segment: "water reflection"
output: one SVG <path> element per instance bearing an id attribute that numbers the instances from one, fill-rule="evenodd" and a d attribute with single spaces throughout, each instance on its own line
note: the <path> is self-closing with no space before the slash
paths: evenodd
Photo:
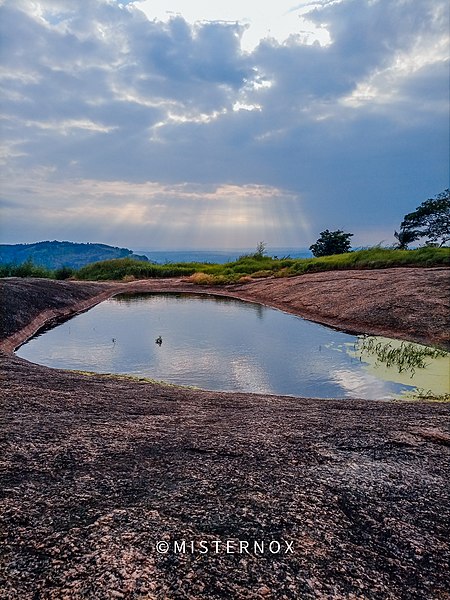
<path id="1" fill-rule="evenodd" d="M 415 389 L 415 379 L 404 380 L 373 366 L 368 356 L 361 360 L 356 349 L 360 339 L 261 305 L 224 298 L 175 294 L 121 295 L 102 303 L 88 311 L 33 339 L 19 349 L 18 354 L 26 359 L 53 367 L 110 373 L 127 373 L 183 385 L 190 385 L 208 389 L 283 394 L 314 397 L 340 397 L 389 398 Z M 160 335 L 162 344 L 154 343 Z"/>

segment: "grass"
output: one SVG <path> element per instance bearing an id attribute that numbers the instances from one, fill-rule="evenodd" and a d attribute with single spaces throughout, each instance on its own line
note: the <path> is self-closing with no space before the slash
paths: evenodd
<path id="1" fill-rule="evenodd" d="M 53 271 L 34 265 L 30 262 L 19 265 L 0 265 L 0 277 L 40 277 L 65 279 L 71 276 L 81 280 L 95 280 L 100 281 L 111 280 L 132 281 L 136 279 L 178 277 L 189 277 L 192 282 L 199 285 L 218 285 L 248 281 L 253 278 L 270 277 L 287 277 L 309 273 L 337 270 L 362 269 L 380 269 L 392 267 L 425 267 L 450 266 L 450 248 L 423 247 L 415 250 L 400 250 L 376 246 L 374 247 L 326 257 L 301 259 L 284 258 L 276 259 L 257 253 L 242 256 L 235 261 L 223 264 L 205 263 L 170 263 L 163 265 L 134 260 L 130 258 L 114 259 L 90 264 L 76 271 L 64 268 Z"/>
<path id="2" fill-rule="evenodd" d="M 386 248 L 376 246 L 376 247 L 330 256 L 297 261 L 292 270 L 297 273 L 313 272 L 344 269 L 375 269 L 406 266 L 413 267 L 450 266 L 450 248 L 425 247 L 413 250 L 402 250 Z"/>
<path id="3" fill-rule="evenodd" d="M 376 356 L 378 361 L 387 367 L 396 366 L 399 373 L 404 372 L 411 372 L 411 378 L 415 374 L 415 370 L 425 368 L 427 364 L 426 360 L 444 357 L 448 355 L 446 351 L 433 347 L 423 346 L 408 342 L 402 342 L 399 346 L 395 346 L 390 342 L 385 343 L 376 341 L 378 340 L 370 335 L 362 339 L 362 343 L 360 347 L 362 354 L 366 353 L 371 354 Z"/>
<path id="4" fill-rule="evenodd" d="M 129 258 L 115 259 L 93 263 L 79 269 L 76 274 L 76 278 L 82 280 L 120 280 L 132 276 L 136 279 L 178 277 L 191 275 L 195 272 L 194 268 L 187 264 L 176 264 L 158 265 L 147 262 L 139 261 Z"/>
<path id="5" fill-rule="evenodd" d="M 407 400 L 415 400 L 433 402 L 450 403 L 450 393 L 440 394 L 435 394 L 430 390 L 417 389 L 415 393 L 411 395 L 408 395 Z"/>

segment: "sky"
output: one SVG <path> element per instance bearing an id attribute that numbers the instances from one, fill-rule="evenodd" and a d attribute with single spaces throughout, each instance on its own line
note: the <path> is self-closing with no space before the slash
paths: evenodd
<path id="1" fill-rule="evenodd" d="M 447 0 L 280 0 L 276 2 L 249 0 L 208 1 L 196 0 L 0 0 L 1 76 L 0 189 L 0 243 L 26 243 L 54 239 L 152 249 L 209 249 L 250 248 L 262 240 L 270 247 L 309 247 L 324 229 L 351 231 L 353 247 L 394 243 L 393 235 L 404 215 L 448 187 L 449 141 L 449 10 Z"/>

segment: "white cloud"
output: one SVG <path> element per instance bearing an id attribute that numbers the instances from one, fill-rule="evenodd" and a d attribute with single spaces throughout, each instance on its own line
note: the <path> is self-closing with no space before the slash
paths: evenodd
<path id="1" fill-rule="evenodd" d="M 156 182 L 132 183 L 124 181 L 73 180 L 58 182 L 53 179 L 55 172 L 49 168 L 22 174 L 20 189 L 6 180 L 2 182 L 3 193 L 13 201 L 0 202 L 5 221 L 17 224 L 17 229 L 9 229 L 10 242 L 26 228 L 30 212 L 34 215 L 33 232 L 45 231 L 46 226 L 58 224 L 64 233 L 61 237 L 76 241 L 90 241 L 85 232 L 100 231 L 106 242 L 142 247 L 162 243 L 166 246 L 171 242 L 179 247 L 213 247 L 217 242 L 217 237 L 227 236 L 228 247 L 254 246 L 260 237 L 271 240 L 272 246 L 283 246 L 287 240 L 294 245 L 300 245 L 302 235 L 309 235 L 309 226 L 306 216 L 302 215 L 297 196 L 284 190 L 266 186 L 248 184 L 240 186 L 223 184 L 209 185 L 196 184 L 162 185 Z M 293 227 L 287 227 L 279 214 L 296 211 L 297 217 Z M 35 236 L 27 241 L 37 241 Z"/>
<path id="2" fill-rule="evenodd" d="M 326 29 L 309 21 L 305 16 L 310 9 L 310 1 L 296 2 L 289 0 L 280 0 L 275 3 L 266 3 L 263 8 L 258 0 L 229 0 L 225 2 L 205 2 L 197 0 L 186 2 L 182 0 L 139 0 L 130 4 L 141 10 L 151 19 L 156 19 L 164 22 L 175 16 L 182 16 L 190 24 L 209 22 L 238 23 L 244 27 L 241 33 L 242 37 L 242 46 L 244 50 L 251 51 L 258 45 L 261 39 L 268 37 L 283 43 L 291 34 L 299 35 L 305 43 L 312 43 L 316 41 L 325 44 L 329 42 L 329 36 Z"/>

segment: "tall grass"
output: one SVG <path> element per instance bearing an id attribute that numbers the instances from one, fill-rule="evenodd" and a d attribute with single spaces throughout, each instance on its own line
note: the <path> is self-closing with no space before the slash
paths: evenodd
<path id="1" fill-rule="evenodd" d="M 158 278 L 187 276 L 191 275 L 195 272 L 195 268 L 184 264 L 178 265 L 158 265 L 128 258 L 114 259 L 90 264 L 78 270 L 76 274 L 76 279 L 87 280 L 122 280 L 123 278 L 132 276 L 137 279 L 148 278 Z"/>
<path id="2" fill-rule="evenodd" d="M 69 267 L 63 266 L 55 270 L 52 270 L 42 266 L 36 265 L 29 260 L 19 265 L 11 263 L 7 264 L 0 264 L 0 278 L 11 277 L 18 277 L 25 278 L 29 277 L 34 278 L 45 278 L 62 280 L 67 279 L 73 276 L 75 271 Z"/>
<path id="3" fill-rule="evenodd" d="M 377 247 L 318 258 L 296 259 L 287 258 L 277 259 L 255 253 L 242 256 L 235 261 L 223 264 L 203 263 L 171 263 L 162 265 L 138 261 L 131 258 L 114 259 L 90 264 L 76 271 L 64 267 L 55 271 L 36 266 L 29 262 L 19 265 L 0 265 L 0 277 L 16 276 L 21 277 L 42 277 L 63 279 L 71 276 L 81 280 L 128 280 L 150 278 L 191 277 L 191 281 L 200 285 L 222 285 L 228 283 L 242 282 L 261 277 L 284 277 L 331 270 L 366 269 L 380 269 L 392 267 L 419 267 L 450 266 L 450 248 L 425 247 L 413 250 L 401 250 Z"/>
<path id="4" fill-rule="evenodd" d="M 415 267 L 450 266 L 450 248 L 425 247 L 413 250 L 402 250 L 379 247 L 377 247 L 324 257 L 299 260 L 292 267 L 292 271 L 297 274 L 308 272 L 314 272 L 344 269 L 379 269 L 393 267 Z"/>

